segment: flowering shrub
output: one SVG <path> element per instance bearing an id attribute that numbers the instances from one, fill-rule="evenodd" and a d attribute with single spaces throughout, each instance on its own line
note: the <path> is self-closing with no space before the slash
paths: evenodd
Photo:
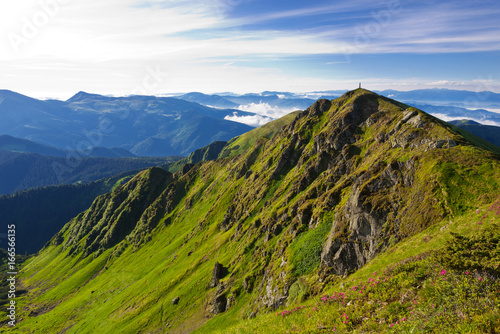
<path id="1" fill-rule="evenodd" d="M 398 333 L 411 332 L 415 333 L 448 332 L 451 327 L 458 332 L 500 332 L 500 281 L 491 275 L 475 270 L 455 270 L 439 264 L 433 254 L 422 254 L 404 260 L 391 266 L 382 274 L 368 277 L 366 281 L 352 282 L 341 289 L 321 296 L 309 306 L 301 306 L 288 310 L 281 311 L 276 315 L 287 318 L 287 323 L 281 323 L 287 329 L 279 329 L 291 333 L 312 332 L 330 332 L 349 333 L 355 331 L 361 333 L 377 332 Z M 306 308 L 307 312 L 299 312 Z"/>

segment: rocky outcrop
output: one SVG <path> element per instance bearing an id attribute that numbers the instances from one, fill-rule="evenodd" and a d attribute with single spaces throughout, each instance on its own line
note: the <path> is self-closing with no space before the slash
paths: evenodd
<path id="1" fill-rule="evenodd" d="M 228 269 L 218 262 L 216 262 L 212 273 L 212 279 L 210 283 L 210 288 L 213 288 L 219 285 L 219 280 L 225 277 L 228 273 Z"/>
<path id="2" fill-rule="evenodd" d="M 383 162 L 372 167 L 369 171 L 358 177 L 352 187 L 351 194 L 341 213 L 337 215 L 321 254 L 321 262 L 323 266 L 332 268 L 334 273 L 338 275 L 361 268 L 366 262 L 372 259 L 386 247 L 390 236 L 396 234 L 400 220 L 396 220 L 390 227 L 388 222 L 394 217 L 394 213 L 400 209 L 401 202 L 393 200 L 392 192 L 411 187 L 414 180 L 415 168 L 413 159 L 406 162 L 395 162 L 386 166 Z"/>
<path id="3" fill-rule="evenodd" d="M 331 108 L 332 104 L 330 100 L 325 99 L 321 99 L 317 101 L 304 112 L 306 112 L 308 116 L 320 116 Z"/>

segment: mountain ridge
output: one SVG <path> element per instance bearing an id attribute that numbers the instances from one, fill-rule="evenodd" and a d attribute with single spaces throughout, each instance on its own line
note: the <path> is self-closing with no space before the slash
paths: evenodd
<path id="1" fill-rule="evenodd" d="M 259 128 L 245 136 L 255 140 L 251 145 L 233 140 L 234 149 L 220 159 L 195 164 L 174 174 L 167 174 L 151 169 L 136 176 L 135 180 L 95 200 L 92 208 L 69 222 L 23 270 L 23 283 L 29 291 L 19 328 L 89 333 L 97 327 L 105 334 L 118 330 L 183 332 L 227 327 L 239 319 L 274 310 L 293 302 L 292 291 L 303 281 L 321 285 L 357 271 L 400 242 L 445 220 L 473 214 L 479 205 L 484 206 L 496 200 L 500 187 L 500 159 L 498 154 L 474 146 L 447 124 L 417 109 L 362 89 L 356 89 L 335 100 L 320 100 L 282 124 L 268 127 L 269 135 L 261 133 Z M 157 179 L 163 190 L 151 186 L 152 179 Z"/>

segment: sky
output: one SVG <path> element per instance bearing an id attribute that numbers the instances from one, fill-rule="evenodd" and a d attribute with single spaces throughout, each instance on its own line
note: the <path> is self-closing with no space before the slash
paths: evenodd
<path id="1" fill-rule="evenodd" d="M 373 1 L 363 0 L 318 1 L 290 0 L 186 0 L 182 1 L 162 0 L 24 0 L 0 2 L 0 89 L 9 89 L 32 97 L 66 99 L 79 91 L 120 96 L 133 94 L 154 95 L 196 91 L 207 93 L 229 92 L 244 93 L 268 91 L 305 92 L 357 88 L 359 81 L 366 89 L 377 90 L 387 89 L 406 90 L 429 88 L 441 88 L 500 92 L 500 3 L 495 0 L 460 1 L 394 0 Z"/>

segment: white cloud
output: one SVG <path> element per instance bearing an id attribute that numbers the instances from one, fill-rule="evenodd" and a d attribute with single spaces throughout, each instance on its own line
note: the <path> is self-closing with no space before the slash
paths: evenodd
<path id="1" fill-rule="evenodd" d="M 300 109 L 298 108 L 280 108 L 276 106 L 272 106 L 267 103 L 264 103 L 253 103 L 246 105 L 240 105 L 237 109 L 254 113 L 275 119 L 279 118 L 289 113 Z"/>
<path id="2" fill-rule="evenodd" d="M 435 113 L 431 113 L 431 115 L 440 119 L 447 122 L 455 120 L 461 120 L 465 119 L 475 121 L 484 125 L 487 125 L 500 126 L 500 123 L 489 120 L 479 119 L 471 117 L 451 117 L 445 114 Z"/>
<path id="3" fill-rule="evenodd" d="M 279 118 L 289 113 L 300 109 L 298 108 L 281 108 L 276 106 L 272 106 L 267 103 L 259 103 L 253 103 L 246 105 L 239 105 L 238 110 L 250 112 L 258 114 L 254 116 L 226 116 L 225 119 L 231 120 L 237 122 L 243 123 L 248 125 L 257 127 L 265 124 L 271 121 Z"/>
<path id="4" fill-rule="evenodd" d="M 226 116 L 225 119 L 228 120 L 241 123 L 246 124 L 253 127 L 257 127 L 265 124 L 273 120 L 273 118 L 271 118 L 259 115 L 249 116 L 240 116 L 234 115 L 232 116 Z"/>

